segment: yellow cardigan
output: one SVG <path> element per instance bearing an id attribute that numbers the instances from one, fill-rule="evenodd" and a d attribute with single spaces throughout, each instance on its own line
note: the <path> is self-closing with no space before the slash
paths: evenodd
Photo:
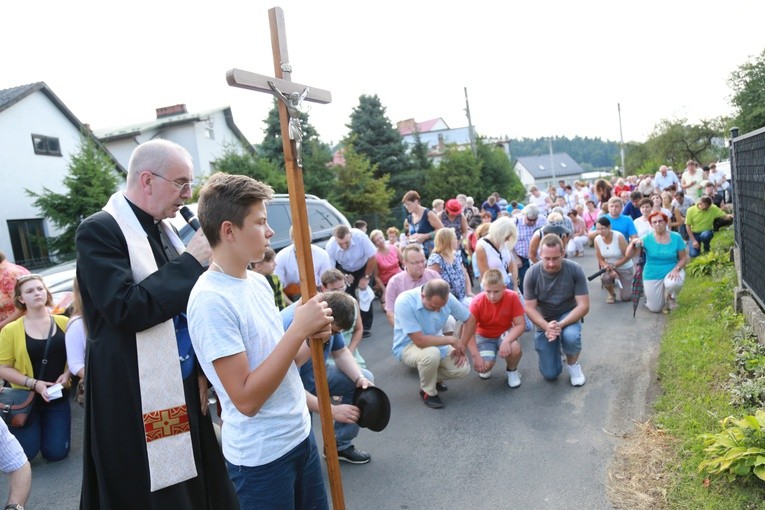
<path id="1" fill-rule="evenodd" d="M 33 369 L 29 355 L 26 348 L 26 339 L 23 321 L 25 317 L 22 317 L 8 324 L 0 330 L 0 365 L 5 365 L 12 366 L 21 373 L 28 377 L 34 377 Z M 57 325 L 62 331 L 66 331 L 69 318 L 61 315 L 53 315 L 55 321 Z M 11 384 L 12 388 L 26 389 L 28 388 L 22 385 Z"/>

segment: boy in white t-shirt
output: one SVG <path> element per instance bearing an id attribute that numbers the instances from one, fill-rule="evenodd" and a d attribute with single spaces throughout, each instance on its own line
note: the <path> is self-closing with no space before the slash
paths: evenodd
<path id="1" fill-rule="evenodd" d="M 217 173 L 210 177 L 200 194 L 198 213 L 202 228 L 213 250 L 211 266 L 198 280 L 190 295 L 188 306 L 189 329 L 199 363 L 216 390 L 222 406 L 222 450 L 243 510 L 267 508 L 328 508 L 320 461 L 311 428 L 305 393 L 295 360 L 302 361 L 311 355 L 304 339 L 316 335 L 328 339 L 330 333 L 331 313 L 321 293 L 297 308 L 294 321 L 286 333 L 275 304 L 272 289 L 262 275 L 247 270 L 248 263 L 262 259 L 274 233 L 267 223 L 266 201 L 272 197 L 272 188 L 245 176 Z"/>

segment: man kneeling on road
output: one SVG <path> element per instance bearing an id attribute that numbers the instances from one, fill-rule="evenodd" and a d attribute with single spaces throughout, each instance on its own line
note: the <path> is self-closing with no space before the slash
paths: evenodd
<path id="1" fill-rule="evenodd" d="M 582 267 L 574 261 L 564 259 L 564 248 L 561 240 L 556 234 L 546 234 L 541 242 L 541 259 L 528 270 L 524 284 L 524 296 L 526 300 L 526 314 L 537 327 L 534 341 L 539 357 L 539 368 L 544 378 L 551 381 L 557 379 L 562 370 L 561 351 L 565 354 L 572 386 L 582 386 L 586 380 L 578 361 L 581 348 L 581 319 L 589 312 L 589 301 L 587 281 Z"/>
<path id="2" fill-rule="evenodd" d="M 440 278 L 428 281 L 424 286 L 406 291 L 398 296 L 395 302 L 393 352 L 394 356 L 406 365 L 418 369 L 420 380 L 420 396 L 428 407 L 438 409 L 444 407 L 438 393 L 448 390 L 441 380 L 463 377 L 470 372 L 463 346 L 468 343 L 450 335 L 446 336 L 442 334 L 442 330 L 450 315 L 461 321 L 466 321 L 470 316 L 469 310 L 451 294 L 448 283 Z"/>
<path id="3" fill-rule="evenodd" d="M 354 392 L 358 388 L 366 388 L 373 385 L 373 376 L 371 372 L 361 368 L 345 344 L 342 331 L 352 328 L 357 311 L 355 300 L 345 292 L 339 291 L 324 292 L 324 298 L 331 309 L 334 320 L 331 324 L 332 335 L 324 348 L 325 362 L 330 353 L 335 364 L 326 364 L 326 374 L 330 395 L 342 396 L 342 404 L 332 406 L 338 460 L 355 464 L 366 464 L 372 459 L 369 453 L 356 449 L 352 442 L 359 432 L 358 420 L 360 416 L 360 410 L 352 404 Z M 300 375 L 305 389 L 308 409 L 313 412 L 318 412 L 319 408 L 313 371 L 312 358 L 308 359 L 300 368 Z M 296 303 L 282 310 L 281 314 L 285 330 L 293 321 Z"/>

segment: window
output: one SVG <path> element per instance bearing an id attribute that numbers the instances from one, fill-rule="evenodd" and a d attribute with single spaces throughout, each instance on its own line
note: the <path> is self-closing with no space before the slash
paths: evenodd
<path id="1" fill-rule="evenodd" d="M 47 242 L 43 223 L 43 219 L 29 219 L 25 220 L 7 220 L 8 229 L 10 236 L 12 249 L 16 263 L 20 264 L 29 269 L 48 265 L 50 262 L 48 255 Z"/>
<path id="2" fill-rule="evenodd" d="M 55 156 L 61 156 L 61 151 L 58 138 L 41 135 L 33 134 L 32 135 L 33 146 L 35 154 Z"/>

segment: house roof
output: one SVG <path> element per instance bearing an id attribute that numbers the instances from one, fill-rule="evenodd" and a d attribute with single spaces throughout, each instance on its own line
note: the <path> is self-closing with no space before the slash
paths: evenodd
<path id="1" fill-rule="evenodd" d="M 85 132 L 92 137 L 97 146 L 110 158 L 119 172 L 126 174 L 126 170 L 121 165 L 101 143 L 94 135 L 88 126 L 82 123 L 56 95 L 52 91 L 44 82 L 38 82 L 0 90 L 0 113 L 8 109 L 34 93 L 39 91 L 45 95 L 59 110 L 81 133 Z"/>
<path id="2" fill-rule="evenodd" d="M 400 122 L 398 126 L 399 132 L 402 136 L 412 134 L 416 131 L 422 133 L 428 132 L 432 130 L 434 126 L 440 122 L 446 125 L 442 118 L 437 118 L 417 123 L 412 119 Z M 447 125 L 447 129 L 449 129 Z"/>
<path id="3" fill-rule="evenodd" d="M 110 142 L 127 138 L 131 138 L 149 131 L 158 131 L 179 125 L 207 120 L 210 115 L 222 112 L 228 127 L 241 142 L 250 152 L 255 150 L 234 122 L 232 112 L 230 107 L 223 107 L 202 112 L 194 113 L 183 113 L 165 116 L 147 122 L 120 127 L 101 130 L 96 131 L 98 137 L 104 142 Z"/>
<path id="4" fill-rule="evenodd" d="M 578 175 L 584 172 L 574 159 L 566 153 L 554 153 L 552 156 L 552 168 L 551 165 L 551 155 L 517 157 L 517 162 L 520 164 L 536 179 L 565 176 L 570 175 Z M 555 171 L 553 175 L 553 167 Z"/>

